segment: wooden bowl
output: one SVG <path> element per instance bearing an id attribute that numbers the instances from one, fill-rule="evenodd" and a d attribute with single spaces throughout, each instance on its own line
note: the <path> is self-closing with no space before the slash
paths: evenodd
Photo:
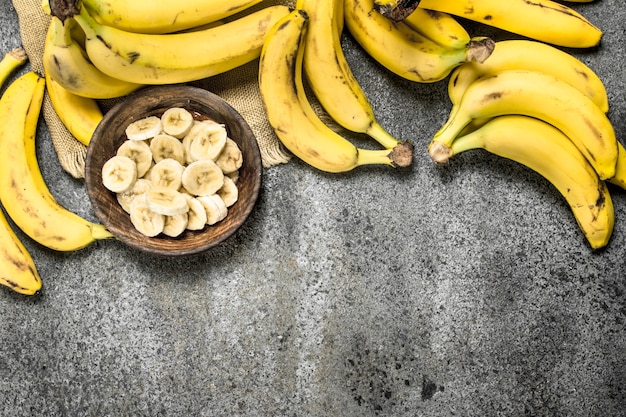
<path id="1" fill-rule="evenodd" d="M 262 174 L 262 164 L 259 148 L 255 137 L 246 121 L 225 101 L 209 91 L 196 87 L 175 85 L 147 87 L 132 94 L 109 110 L 95 131 L 87 150 L 86 158 L 85 177 L 86 190 L 95 213 L 102 223 L 121 241 L 131 247 L 147 253 L 169 256 L 188 255 L 204 251 L 219 244 L 231 236 L 245 221 L 255 206 L 260 189 Z M 147 237 L 136 230 L 130 220 L 130 216 L 119 204 L 115 194 L 104 187 L 102 181 L 102 168 L 105 162 L 114 155 L 122 142 L 126 140 L 125 129 L 133 121 L 148 116 L 155 115 L 159 116 L 167 109 L 172 107 L 181 107 L 224 124 L 230 138 L 237 143 L 243 153 L 243 164 L 239 171 L 238 185 L 239 195 L 237 202 L 229 208 L 225 219 L 198 231 L 187 230 L 177 237 L 171 237 L 161 234 L 155 237 Z"/>

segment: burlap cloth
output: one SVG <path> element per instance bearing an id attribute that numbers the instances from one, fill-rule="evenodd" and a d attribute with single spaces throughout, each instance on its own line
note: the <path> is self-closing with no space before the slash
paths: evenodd
<path id="1" fill-rule="evenodd" d="M 284 149 L 272 130 L 266 118 L 258 86 L 258 59 L 248 64 L 224 74 L 200 81 L 203 87 L 219 95 L 241 114 L 250 126 L 258 141 L 264 168 L 287 162 L 290 158 L 289 152 Z M 43 76 L 42 56 L 45 38 L 50 17 L 42 11 L 41 0 L 12 0 L 18 16 L 22 44 L 28 55 L 32 70 Z M 47 95 L 43 104 L 43 114 L 59 161 L 64 170 L 76 178 L 83 178 L 86 152 L 86 147 L 75 139 L 64 126 L 54 111 Z M 284 4 L 293 8 L 295 0 L 266 0 L 259 5 Z M 104 113 L 117 101 L 114 100 L 98 100 Z"/>

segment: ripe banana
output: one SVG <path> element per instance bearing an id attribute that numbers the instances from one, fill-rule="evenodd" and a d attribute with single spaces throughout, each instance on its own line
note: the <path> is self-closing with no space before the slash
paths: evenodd
<path id="1" fill-rule="evenodd" d="M 417 8 L 402 21 L 414 30 L 436 43 L 444 47 L 451 49 L 464 49 L 471 39 L 470 35 L 461 23 L 453 16 L 447 13 L 421 8 Z"/>
<path id="2" fill-rule="evenodd" d="M 175 32 L 207 24 L 228 17 L 245 10 L 262 1 L 260 0 L 160 0 L 157 5 L 151 1 L 147 0 L 82 0 L 83 5 L 103 24 L 131 32 L 144 33 L 162 33 Z"/>
<path id="3" fill-rule="evenodd" d="M 71 26 L 76 24 L 72 18 L 67 18 L 63 23 L 57 16 L 52 16 L 44 45 L 43 62 L 44 69 L 52 79 L 72 94 L 95 99 L 108 99 L 124 96 L 140 88 L 141 84 L 130 83 L 105 74 L 97 68 L 86 58 L 86 54 L 79 44 L 72 39 L 71 32 Z"/>
<path id="4" fill-rule="evenodd" d="M 42 286 L 42 282 L 33 260 L 30 254 L 14 232 L 1 209 L 0 211 L 0 240 L 1 244 L 0 253 L 0 285 L 6 286 L 19 293 L 27 295 L 32 295 L 38 292 Z"/>
<path id="5" fill-rule="evenodd" d="M 495 27 L 536 40 L 560 46 L 576 48 L 586 48 L 598 45 L 602 36 L 602 31 L 582 15 L 569 7 L 551 0 L 536 0 L 532 1 L 520 0 L 421 0 L 418 7 L 444 12 Z"/>
<path id="6" fill-rule="evenodd" d="M 318 100 L 334 121 L 348 130 L 369 135 L 387 149 L 392 149 L 397 146 L 407 147 L 407 151 L 412 152 L 412 145 L 408 143 L 402 143 L 387 132 L 377 121 L 370 103 L 367 97 L 352 72 L 341 47 L 340 30 L 338 26 L 339 19 L 343 16 L 343 0 L 299 0 L 296 4 L 297 8 L 305 11 L 309 17 L 308 30 L 306 31 L 303 64 L 311 88 Z"/>
<path id="7" fill-rule="evenodd" d="M 349 171 L 361 165 L 376 164 L 395 166 L 406 166 L 410 164 L 411 156 L 392 150 L 382 150 L 360 149 L 326 125 L 317 115 L 307 99 L 303 83 L 303 66 L 304 44 L 309 16 L 302 10 L 296 9 L 272 27 L 262 51 L 259 66 L 259 83 L 261 94 L 268 119 L 276 134 L 285 147 L 304 162 L 322 171 L 329 172 L 342 172 Z"/>
<path id="8" fill-rule="evenodd" d="M 85 7 L 81 7 L 79 13 L 73 16 L 86 34 L 86 51 L 92 63 L 104 73 L 131 83 L 144 84 L 157 84 L 180 83 L 201 79 L 227 71 L 258 58 L 268 30 L 279 19 L 289 13 L 287 6 L 270 6 L 230 22 L 208 29 L 184 33 L 168 34 L 137 34 L 102 25 L 89 15 Z M 149 7 L 150 12 L 155 7 Z"/>
<path id="9" fill-rule="evenodd" d="M 14 48 L 14 49 L 6 53 L 0 61 L 0 87 L 1 89 L 5 82 L 12 73 L 27 62 L 28 58 L 25 52 L 22 48 Z"/>
<path id="10" fill-rule="evenodd" d="M 88 145 L 97 126 L 103 118 L 103 114 L 98 104 L 95 99 L 79 96 L 68 91 L 55 81 L 51 79 L 48 72 L 44 71 L 46 89 L 51 104 L 62 123 L 71 134 L 80 142 L 85 145 Z"/>
<path id="11" fill-rule="evenodd" d="M 535 117 L 543 120 L 562 130 L 575 144 L 595 169 L 601 179 L 611 178 L 615 172 L 617 157 L 617 141 L 611 122 L 595 103 L 577 89 L 555 77 L 534 71 L 511 70 L 502 72 L 490 77 L 479 79 L 469 86 L 459 103 L 453 106 L 447 121 L 435 134 L 429 146 L 429 153 L 434 161 L 442 163 L 447 161 L 452 143 L 463 128 L 474 119 L 482 119 L 508 114 L 519 114 Z"/>
<path id="12" fill-rule="evenodd" d="M 614 211 L 611 197 L 605 184 L 578 149 L 565 134 L 551 125 L 535 118 L 517 115 L 509 115 L 494 118 L 478 129 L 455 140 L 451 146 L 452 155 L 470 150 L 483 148 L 489 152 L 522 164 L 543 176 L 558 189 L 569 205 L 579 226 L 592 248 L 596 249 L 606 246 L 612 234 L 614 223 Z"/>
<path id="13" fill-rule="evenodd" d="M 618 156 L 615 175 L 607 180 L 611 184 L 618 186 L 626 191 L 626 149 L 620 141 L 618 141 Z"/>
<path id="14" fill-rule="evenodd" d="M 574 56 L 555 47 L 540 42 L 529 40 L 507 40 L 497 42 L 491 57 L 481 64 L 471 63 L 463 64 L 452 72 L 448 86 L 448 94 L 453 104 L 458 103 L 466 89 L 475 79 L 493 75 L 506 70 L 524 70 L 541 72 L 552 75 L 573 86 L 588 96 L 605 114 L 609 107 L 606 89 L 602 81 L 594 71 Z"/>
<path id="15" fill-rule="evenodd" d="M 425 37 L 402 22 L 394 22 L 373 10 L 373 0 L 345 0 L 344 18 L 347 28 L 360 45 L 379 63 L 392 72 L 404 78 L 418 82 L 436 82 L 448 76 L 452 69 L 465 62 L 477 61 L 482 63 L 490 55 L 493 49 L 494 42 L 488 38 L 473 38 L 466 47 L 458 49 L 449 49 L 441 46 Z"/>
<path id="16" fill-rule="evenodd" d="M 0 100 L 0 143 L 4 149 L 0 156 L 0 199 L 10 217 L 17 226 L 35 241 L 51 249 L 59 251 L 70 251 L 80 249 L 99 239 L 111 238 L 112 234 L 102 225 L 90 222 L 61 206 L 54 198 L 47 187 L 39 169 L 36 153 L 35 141 L 36 131 L 45 89 L 44 80 L 32 71 L 24 74 L 11 84 Z"/>

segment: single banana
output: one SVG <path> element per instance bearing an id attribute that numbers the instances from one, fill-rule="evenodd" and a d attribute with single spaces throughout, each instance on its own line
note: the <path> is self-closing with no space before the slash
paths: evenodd
<path id="1" fill-rule="evenodd" d="M 5 54 L 0 62 L 0 89 L 2 87 L 10 75 L 28 61 L 27 55 L 23 48 L 18 48 L 13 49 Z"/>
<path id="2" fill-rule="evenodd" d="M 474 61 L 483 62 L 492 53 L 494 42 L 489 38 L 473 38 L 465 47 L 457 49 L 448 49 L 432 41 L 413 29 L 403 22 L 394 22 L 377 12 L 373 8 L 373 0 L 345 0 L 345 7 L 344 16 L 347 28 L 359 44 L 380 64 L 399 76 L 413 81 L 426 83 L 439 81 L 449 75 L 452 70 L 463 63 Z"/>
<path id="3" fill-rule="evenodd" d="M 309 17 L 308 29 L 306 33 L 303 62 L 305 73 L 314 94 L 322 106 L 335 122 L 347 129 L 352 131 L 369 135 L 387 149 L 392 149 L 397 146 L 407 147 L 407 151 L 412 152 L 413 146 L 407 142 L 401 142 L 388 133 L 378 122 L 375 117 L 374 112 L 368 99 L 352 72 L 343 52 L 341 44 L 341 32 L 338 26 L 338 22 L 343 14 L 343 0 L 297 0 L 296 7 L 306 12 Z"/>
<path id="4" fill-rule="evenodd" d="M 404 23 L 434 42 L 444 47 L 451 49 L 462 49 L 469 43 L 471 39 L 470 35 L 463 25 L 453 16 L 447 13 L 421 8 L 418 7 L 403 20 Z"/>
<path id="5" fill-rule="evenodd" d="M 89 144 L 96 128 L 102 119 L 103 114 L 96 100 L 90 98 L 79 96 L 70 92 L 50 78 L 49 73 L 45 71 L 45 78 L 46 90 L 52 106 L 62 123 L 71 134 L 80 142 L 85 145 Z"/>
<path id="6" fill-rule="evenodd" d="M 593 47 L 599 44 L 603 32 L 582 15 L 568 6 L 549 0 L 536 0 L 532 1 L 520 0 L 421 0 L 418 7 L 444 12 L 521 35 L 528 38 L 564 47 L 581 48 Z"/>
<path id="7" fill-rule="evenodd" d="M 36 130 L 42 105 L 45 89 L 44 80 L 30 70 L 12 83 L 0 100 L 0 140 L 3 150 L 0 154 L 0 199 L 11 219 L 23 232 L 39 243 L 51 249 L 59 251 L 71 251 L 80 249 L 99 239 L 114 237 L 103 225 L 90 222 L 65 208 L 56 201 L 50 192 L 39 169 L 35 144 Z"/>
<path id="8" fill-rule="evenodd" d="M 148 0 L 82 0 L 83 5 L 103 24 L 131 32 L 144 33 L 162 33 L 175 32 L 215 22 L 243 11 L 261 2 L 261 0 L 159 0 L 158 5 Z"/>
<path id="9" fill-rule="evenodd" d="M 509 115 L 494 118 L 478 129 L 464 136 L 457 138 L 452 144 L 451 151 L 453 155 L 473 149 L 484 149 L 493 154 L 516 161 L 535 171 L 554 185 L 567 201 L 580 228 L 592 248 L 597 249 L 606 246 L 612 234 L 614 223 L 614 211 L 611 197 L 605 183 L 598 176 L 593 168 L 579 150 L 563 132 L 553 126 L 538 119 L 519 115 Z"/>
<path id="10" fill-rule="evenodd" d="M 468 86 L 478 78 L 494 75 L 500 72 L 508 70 L 524 70 L 541 72 L 555 76 L 580 90 L 596 103 L 601 110 L 606 113 L 609 108 L 607 92 L 602 81 L 594 71 L 580 60 L 572 55 L 553 46 L 541 42 L 530 40 L 506 40 L 497 42 L 491 57 L 481 64 L 471 63 L 464 64 L 459 67 L 451 74 L 448 86 L 448 94 L 453 104 L 458 103 Z"/>
<path id="11" fill-rule="evenodd" d="M 615 172 L 617 157 L 617 140 L 611 122 L 595 103 L 577 89 L 555 77 L 542 73 L 531 71 L 510 70 L 501 72 L 494 76 L 478 79 L 467 88 L 460 102 L 453 106 L 447 121 L 435 134 L 429 146 L 429 152 L 434 162 L 445 163 L 449 157 L 450 147 L 461 130 L 474 119 L 480 119 L 509 114 L 520 114 L 542 119 L 560 129 L 573 141 L 597 172 L 601 179 L 611 178 Z"/>
<path id="12" fill-rule="evenodd" d="M 331 172 L 345 172 L 365 164 L 378 164 L 394 166 L 405 166 L 410 164 L 410 155 L 398 155 L 392 150 L 374 150 L 357 148 L 351 142 L 334 131 L 319 118 L 306 97 L 303 82 L 303 66 L 304 44 L 308 20 L 308 15 L 302 10 L 296 9 L 273 26 L 268 35 L 262 51 L 259 66 L 259 83 L 261 94 L 268 119 L 276 134 L 285 147 L 304 162 L 322 171 Z"/>
<path id="13" fill-rule="evenodd" d="M 47 37 L 44 44 L 43 63 L 45 70 L 51 78 L 71 93 L 85 97 L 97 99 L 108 99 L 124 96 L 142 87 L 142 85 L 123 81 L 105 74 L 93 65 L 86 57 L 86 52 L 72 39 L 70 26 L 75 23 L 70 17 L 63 22 L 53 15 L 50 21 Z"/>
<path id="14" fill-rule="evenodd" d="M 289 8 L 281 5 L 267 7 L 227 23 L 209 29 L 185 33 L 167 34 L 141 34 L 128 32 L 98 23 L 83 6 L 74 17 L 86 34 L 86 51 L 92 63 L 103 72 L 111 76 L 128 82 L 140 84 L 160 84 L 179 83 L 197 80 L 222 73 L 258 58 L 268 30 L 278 19 L 289 13 Z"/>
<path id="15" fill-rule="evenodd" d="M 19 239 L 15 233 L 1 210 L 0 211 L 0 241 L 1 245 L 0 252 L 0 284 L 8 287 L 14 291 L 27 295 L 34 295 L 41 289 L 42 285 L 41 279 L 31 255 Z"/>

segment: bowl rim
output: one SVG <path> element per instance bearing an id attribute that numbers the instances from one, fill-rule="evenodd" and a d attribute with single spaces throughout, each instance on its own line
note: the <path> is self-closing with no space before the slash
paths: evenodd
<path id="1" fill-rule="evenodd" d="M 220 96 L 204 88 L 187 85 L 163 85 L 159 86 L 147 86 L 130 94 L 114 105 L 106 112 L 94 132 L 86 151 L 85 166 L 85 180 L 86 190 L 93 210 L 100 221 L 116 238 L 128 246 L 142 252 L 170 257 L 190 255 L 203 252 L 216 246 L 228 239 L 242 226 L 250 215 L 258 200 L 262 181 L 263 168 L 260 151 L 256 137 L 249 125 L 242 115 Z M 202 244 L 191 247 L 176 248 L 175 242 L 183 240 L 162 235 L 152 238 L 143 236 L 141 240 L 131 238 L 119 231 L 120 227 L 113 222 L 97 200 L 95 188 L 105 189 L 101 182 L 92 177 L 92 173 L 101 171 L 101 166 L 94 169 L 94 150 L 99 139 L 106 131 L 112 121 L 131 106 L 143 115 L 147 113 L 162 113 L 165 109 L 174 106 L 158 104 L 164 100 L 175 101 L 182 107 L 192 108 L 200 103 L 211 108 L 220 114 L 227 113 L 242 132 L 246 139 L 231 138 L 236 141 L 243 140 L 249 141 L 247 148 L 248 157 L 244 159 L 245 167 L 253 171 L 250 180 L 254 182 L 247 188 L 249 194 L 246 199 L 246 205 L 238 211 L 239 216 L 238 221 L 213 238 L 207 240 Z M 212 226 L 207 226 L 200 231 L 185 231 L 186 236 L 206 233 Z M 133 105 L 159 96 L 160 100 L 152 100 L 154 104 L 143 107 Z M 172 242 L 167 249 L 161 249 L 163 242 Z M 233 123 L 225 124 L 230 135 Z M 144 116 L 135 116 L 136 119 Z"/>

